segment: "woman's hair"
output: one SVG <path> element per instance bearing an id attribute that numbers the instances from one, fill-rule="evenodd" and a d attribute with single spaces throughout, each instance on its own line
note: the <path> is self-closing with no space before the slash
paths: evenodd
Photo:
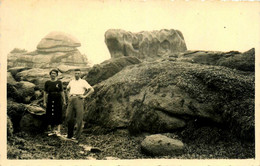
<path id="1" fill-rule="evenodd" d="M 58 77 L 58 70 L 56 69 L 52 69 L 49 73 L 50 76 L 52 72 L 55 72 Z"/>

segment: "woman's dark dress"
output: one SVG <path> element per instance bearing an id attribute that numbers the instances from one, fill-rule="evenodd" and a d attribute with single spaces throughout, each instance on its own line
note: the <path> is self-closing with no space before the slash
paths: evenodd
<path id="1" fill-rule="evenodd" d="M 47 101 L 46 116 L 48 125 L 58 125 L 62 123 L 62 99 L 61 92 L 63 91 L 62 82 L 60 81 L 46 81 L 45 86 L 45 91 L 48 95 Z"/>

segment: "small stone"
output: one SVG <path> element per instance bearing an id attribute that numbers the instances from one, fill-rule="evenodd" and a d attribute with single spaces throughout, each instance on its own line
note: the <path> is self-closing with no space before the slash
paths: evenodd
<path id="1" fill-rule="evenodd" d="M 159 134 L 155 134 L 157 135 L 152 135 L 148 136 L 143 140 L 141 144 L 141 148 L 143 152 L 148 154 L 150 155 L 157 156 L 174 155 L 172 154 L 178 155 L 182 153 L 184 148 L 184 144 L 179 140 L 170 138 L 166 136 Z"/>

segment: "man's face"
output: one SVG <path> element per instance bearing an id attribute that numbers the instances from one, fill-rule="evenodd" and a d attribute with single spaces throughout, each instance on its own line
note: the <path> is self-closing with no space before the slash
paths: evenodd
<path id="1" fill-rule="evenodd" d="M 77 81 L 80 77 L 81 72 L 79 71 L 75 71 L 74 75 L 75 73 L 75 78 Z"/>

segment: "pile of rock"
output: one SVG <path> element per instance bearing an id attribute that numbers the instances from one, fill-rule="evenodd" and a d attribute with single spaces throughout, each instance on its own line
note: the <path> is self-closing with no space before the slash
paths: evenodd
<path id="1" fill-rule="evenodd" d="M 30 52 L 12 51 L 8 56 L 8 67 L 17 67 L 44 68 L 55 68 L 59 66 L 59 65 L 74 66 L 86 68 L 90 65 L 86 56 L 81 54 L 77 48 L 81 45 L 78 40 L 71 36 L 67 34 L 59 32 L 52 32 L 41 40 L 37 46 L 37 50 Z"/>
<path id="2" fill-rule="evenodd" d="M 76 68 L 80 68 L 83 72 L 87 72 L 90 68 L 91 65 L 85 55 L 81 54 L 77 48 L 81 46 L 80 42 L 70 35 L 60 32 L 52 32 L 42 39 L 37 46 L 37 50 L 30 52 L 25 50 L 17 49 L 12 50 L 8 56 L 7 89 L 7 93 L 8 101 L 13 101 L 8 103 L 8 110 L 7 112 L 11 120 L 14 124 L 14 131 L 21 129 L 24 130 L 33 130 L 33 128 L 42 128 L 39 126 L 43 126 L 42 120 L 45 113 L 42 104 L 43 91 L 45 82 L 50 79 L 49 72 L 51 68 L 57 68 L 60 72 L 58 78 L 63 82 L 65 87 L 73 76 L 71 72 Z M 16 119 L 17 115 L 10 113 L 18 110 L 14 109 L 13 105 L 21 105 L 17 107 L 23 107 L 23 113 L 20 118 Z M 17 114 L 22 113 L 18 111 Z"/>

